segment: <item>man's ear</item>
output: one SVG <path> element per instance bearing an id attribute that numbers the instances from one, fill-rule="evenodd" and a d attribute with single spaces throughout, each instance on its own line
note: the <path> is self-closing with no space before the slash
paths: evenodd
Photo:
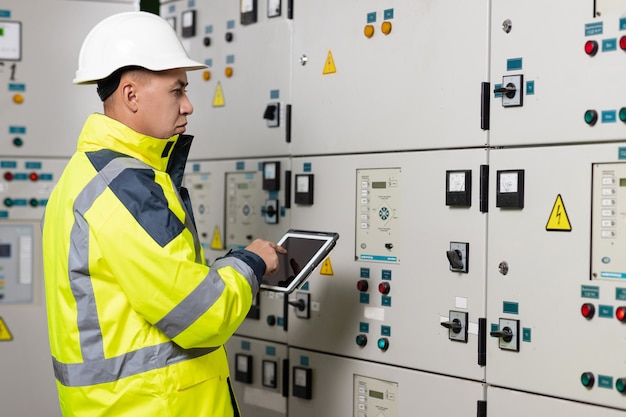
<path id="1" fill-rule="evenodd" d="M 138 108 L 138 90 L 137 86 L 134 82 L 127 80 L 122 80 L 120 84 L 120 92 L 121 98 L 124 104 L 129 110 L 133 112 L 137 112 Z"/>

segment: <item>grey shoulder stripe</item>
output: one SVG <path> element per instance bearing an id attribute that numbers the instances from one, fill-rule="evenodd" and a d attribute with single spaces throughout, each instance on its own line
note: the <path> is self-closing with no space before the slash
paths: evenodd
<path id="1" fill-rule="evenodd" d="M 71 243 L 69 252 L 68 263 L 70 286 L 77 305 L 77 322 L 80 336 L 82 356 L 86 360 L 96 360 L 104 357 L 101 329 L 99 323 L 94 293 L 89 268 L 89 229 L 85 214 L 96 200 L 107 188 L 110 182 L 126 169 L 130 167 L 144 167 L 143 163 L 131 158 L 115 158 L 110 161 L 85 187 L 77 197 L 73 206 L 75 222 L 70 233 L 70 239 Z"/>
<path id="2" fill-rule="evenodd" d="M 81 345 L 83 356 L 86 360 L 92 360 L 104 357 L 101 331 L 99 323 L 93 288 L 90 277 L 89 264 L 89 227 L 84 216 L 95 200 L 107 189 L 110 179 L 118 176 L 126 167 L 130 161 L 122 161 L 115 159 L 101 171 L 101 175 L 96 175 L 78 195 L 74 203 L 74 214 L 75 222 L 72 228 L 70 240 L 71 242 L 68 261 L 69 279 L 72 292 L 77 304 L 77 321 L 80 334 Z"/>

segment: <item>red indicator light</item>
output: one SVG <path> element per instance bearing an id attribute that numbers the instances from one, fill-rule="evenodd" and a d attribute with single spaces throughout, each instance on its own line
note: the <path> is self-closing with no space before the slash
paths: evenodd
<path id="1" fill-rule="evenodd" d="M 387 282 L 381 282 L 378 287 L 378 289 L 380 293 L 385 295 L 389 293 L 390 291 L 390 284 Z"/>
<path id="2" fill-rule="evenodd" d="M 38 180 L 39 179 L 39 175 L 37 173 L 33 172 L 29 174 L 29 179 L 34 182 Z"/>
<path id="3" fill-rule="evenodd" d="M 626 51 L 626 36 L 622 36 L 619 41 L 619 46 L 622 50 Z"/>
<path id="4" fill-rule="evenodd" d="M 626 307 L 622 306 L 616 309 L 615 315 L 617 319 L 621 322 L 626 322 Z"/>
<path id="5" fill-rule="evenodd" d="M 367 280 L 359 280 L 357 283 L 357 289 L 361 292 L 366 292 L 368 289 L 369 285 Z"/>
<path id="6" fill-rule="evenodd" d="M 586 303 L 581 306 L 581 312 L 582 316 L 588 319 L 590 319 L 594 316 L 595 312 L 595 308 L 593 304 L 587 303 Z"/>
<path id="7" fill-rule="evenodd" d="M 590 40 L 585 43 L 584 50 L 585 48 L 585 53 L 590 56 L 595 56 L 598 51 L 598 42 L 593 40 Z"/>
<path id="8" fill-rule="evenodd" d="M 3 176 L 6 181 L 11 181 L 15 178 L 14 177 L 13 173 L 9 172 L 5 172 L 4 176 Z"/>

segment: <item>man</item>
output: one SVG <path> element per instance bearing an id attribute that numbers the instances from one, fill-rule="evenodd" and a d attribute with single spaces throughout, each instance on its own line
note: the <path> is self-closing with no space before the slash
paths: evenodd
<path id="1" fill-rule="evenodd" d="M 78 140 L 77 148 L 47 203 L 43 227 L 44 270 L 51 350 L 61 409 L 65 416 L 194 417 L 239 416 L 239 412 L 230 385 L 226 355 L 223 345 L 246 316 L 263 275 L 278 269 L 277 253 L 286 251 L 270 241 L 256 240 L 243 250 L 230 253 L 208 268 L 196 233 L 186 190 L 180 186 L 192 137 L 184 135 L 188 117 L 193 109 L 185 91 L 188 71 L 206 67 L 190 59 L 169 24 L 155 14 L 132 12 L 111 16 L 94 27 L 82 44 L 75 84 L 98 84 L 98 93 L 104 103 L 104 114 L 89 115 Z"/>

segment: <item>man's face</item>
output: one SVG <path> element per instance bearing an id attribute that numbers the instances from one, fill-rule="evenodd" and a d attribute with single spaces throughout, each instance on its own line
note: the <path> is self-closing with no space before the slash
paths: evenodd
<path id="1" fill-rule="evenodd" d="M 155 72 L 141 71 L 135 79 L 137 87 L 137 111 L 136 118 L 137 124 L 136 128 L 138 132 L 157 138 L 166 139 L 186 131 L 187 117 L 193 112 L 193 108 L 186 94 L 187 76 L 185 69 L 174 69 L 165 71 Z"/>

